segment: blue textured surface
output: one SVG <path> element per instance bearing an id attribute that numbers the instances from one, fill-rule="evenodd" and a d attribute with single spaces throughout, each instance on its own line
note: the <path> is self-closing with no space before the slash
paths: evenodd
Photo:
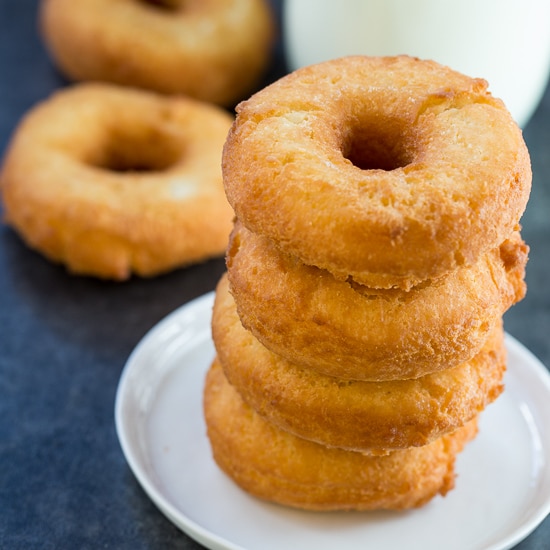
<path id="1" fill-rule="evenodd" d="M 213 289 L 224 267 L 221 259 L 151 280 L 135 279 L 123 284 L 105 283 L 91 279 L 73 277 L 26 248 L 11 230 L 0 226 L 0 549 L 170 548 L 193 549 L 202 547 L 177 530 L 151 503 L 130 472 L 116 438 L 113 415 L 115 393 L 121 370 L 132 349 L 152 325 L 183 303 Z M 523 220 L 523 236 L 531 247 L 527 279 L 529 287 L 527 298 L 506 315 L 506 328 L 546 364 L 550 366 L 550 187 L 550 91 L 524 132 L 532 157 L 534 180 L 532 197 Z M 31 106 L 65 84 L 48 59 L 36 27 L 36 0 L 0 0 L 0 151 L 4 150 L 19 119 Z M 524 550 L 550 549 L 550 518 L 516 548 Z M 279 47 L 268 79 L 273 79 L 285 70 Z"/>

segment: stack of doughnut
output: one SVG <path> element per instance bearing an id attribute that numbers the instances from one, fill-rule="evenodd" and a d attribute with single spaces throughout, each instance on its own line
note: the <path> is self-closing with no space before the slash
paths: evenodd
<path id="1" fill-rule="evenodd" d="M 531 176 L 529 156 L 520 131 L 502 102 L 488 93 L 486 81 L 467 77 L 437 63 L 404 56 L 388 57 L 352 56 L 302 68 L 267 87 L 240 104 L 223 152 L 224 187 L 236 216 L 226 255 L 227 270 L 216 289 L 212 325 L 216 356 L 205 380 L 204 411 L 213 456 L 220 468 L 248 493 L 275 503 L 308 510 L 356 510 L 416 508 L 454 488 L 456 455 L 477 435 L 479 414 L 502 393 L 506 359 L 502 315 L 526 293 L 524 277 L 528 248 L 521 238 L 519 222 L 529 197 Z"/>

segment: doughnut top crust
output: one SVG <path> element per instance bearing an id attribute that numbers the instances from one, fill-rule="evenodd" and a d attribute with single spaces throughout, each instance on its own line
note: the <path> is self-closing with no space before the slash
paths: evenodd
<path id="1" fill-rule="evenodd" d="M 351 56 L 302 68 L 270 85 L 237 106 L 237 117 L 224 147 L 223 172 L 227 197 L 241 222 L 251 230 L 270 239 L 284 251 L 300 258 L 304 263 L 326 269 L 336 277 L 378 288 L 410 288 L 424 280 L 438 278 L 461 266 L 473 264 L 484 253 L 500 245 L 516 228 L 527 203 L 531 184 L 530 159 L 520 130 L 503 104 L 488 92 L 485 80 L 471 78 L 436 63 L 406 56 L 388 57 Z"/>

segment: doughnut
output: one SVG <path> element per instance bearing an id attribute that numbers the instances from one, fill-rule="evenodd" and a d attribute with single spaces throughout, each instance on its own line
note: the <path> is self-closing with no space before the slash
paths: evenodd
<path id="1" fill-rule="evenodd" d="M 478 353 L 493 328 L 500 323 L 502 314 L 513 304 L 523 298 L 526 291 L 524 277 L 528 248 L 517 232 L 498 247 L 485 254 L 473 265 L 459 267 L 444 278 L 415 287 L 408 292 L 398 289 L 375 289 L 336 279 L 327 271 L 304 264 L 295 257 L 282 253 L 270 240 L 250 232 L 238 221 L 231 235 L 226 257 L 230 286 L 242 324 L 270 350 L 299 365 L 317 370 L 321 373 L 347 379 L 380 380 L 414 378 L 460 364 Z"/>
<path id="2" fill-rule="evenodd" d="M 301 439 L 277 428 L 264 420 L 242 401 L 238 393 L 226 380 L 220 367 L 215 365 L 208 372 L 204 392 L 204 412 L 213 458 L 220 468 L 241 488 L 261 499 L 301 509 L 325 511 L 336 510 L 408 509 L 421 506 L 438 494 L 444 495 L 454 487 L 454 465 L 456 456 L 477 433 L 477 419 L 426 446 L 394 452 L 385 456 L 371 456 L 360 453 L 327 447 Z"/>
<path id="3" fill-rule="evenodd" d="M 493 331 L 482 350 L 472 359 L 455 367 L 416 379 L 379 382 L 348 381 L 319 374 L 309 369 L 299 367 L 270 352 L 241 325 L 224 275 L 218 284 L 212 316 L 212 331 L 218 359 L 228 380 L 235 388 L 246 403 L 265 419 L 282 429 L 300 437 L 328 446 L 378 454 L 392 450 L 425 445 L 467 423 L 499 396 L 503 389 L 502 379 L 506 366 L 506 356 L 501 322 Z"/>
<path id="4" fill-rule="evenodd" d="M 167 94 L 181 94 L 225 106 L 230 106 L 250 93 L 266 71 L 274 38 L 274 18 L 266 0 L 117 0 L 43 0 L 40 13 L 40 24 L 44 41 L 53 61 L 68 78 L 77 81 L 100 81 L 146 89 Z"/>
<path id="5" fill-rule="evenodd" d="M 15 130 L 0 172 L 0 185 L 6 222 L 16 230 L 27 244 L 53 261 L 65 264 L 70 272 L 107 279 L 124 280 L 134 273 L 140 276 L 151 276 L 212 257 L 223 255 L 232 225 L 233 213 L 224 195 L 220 163 L 221 150 L 233 117 L 218 107 L 182 97 L 169 97 L 108 84 L 85 83 L 64 89 L 34 107 Z"/>
<path id="6" fill-rule="evenodd" d="M 489 94 L 485 80 L 469 78 L 437 63 L 406 56 L 386 57 L 351 56 L 301 68 L 268 86 L 237 106 L 237 116 L 225 145 L 222 166 L 227 197 L 240 221 L 249 229 L 274 241 L 280 249 L 305 263 L 330 271 L 335 277 L 375 288 L 401 288 L 406 290 L 429 279 L 438 279 L 459 267 L 471 264 L 504 241 L 517 228 L 531 189 L 531 170 L 528 152 L 520 130 L 502 102 Z"/>

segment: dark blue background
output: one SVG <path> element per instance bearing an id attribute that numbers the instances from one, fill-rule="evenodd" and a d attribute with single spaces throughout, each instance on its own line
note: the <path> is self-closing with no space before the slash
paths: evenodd
<path id="1" fill-rule="evenodd" d="M 135 279 L 123 284 L 108 283 L 81 277 L 73 277 L 25 247 L 11 230 L 0 225 L 0 548 L 81 549 L 91 548 L 136 549 L 168 548 L 191 549 L 202 548 L 171 524 L 153 505 L 131 474 L 116 438 L 113 415 L 115 393 L 123 364 L 141 337 L 159 320 L 185 302 L 213 289 L 224 268 L 223 260 L 212 261 L 150 280 Z M 550 91 L 524 132 L 532 157 L 534 176 L 532 197 L 523 220 L 523 236 L 531 247 L 527 279 L 529 289 L 527 298 L 506 315 L 506 328 L 536 354 L 546 365 L 550 365 Z M 37 0 L 0 0 L 0 151 L 4 150 L 23 113 L 66 83 L 48 60 L 36 26 Z M 550 518 L 517 548 L 524 550 L 550 549 Z M 286 72 L 281 46 L 277 46 L 266 83 Z M 274 2 L 278 15 L 281 2 Z"/>

